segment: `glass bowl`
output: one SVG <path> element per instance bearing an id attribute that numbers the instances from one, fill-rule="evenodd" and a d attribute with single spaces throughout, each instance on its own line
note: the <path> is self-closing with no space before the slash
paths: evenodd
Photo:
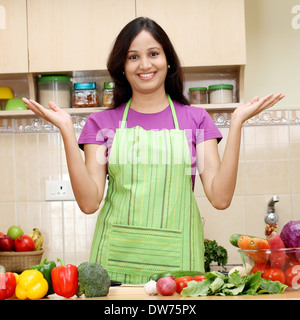
<path id="1" fill-rule="evenodd" d="M 275 268 L 278 270 L 274 270 L 274 275 L 276 272 L 279 273 L 284 274 L 284 283 L 291 289 L 297 290 L 300 289 L 300 248 L 286 248 L 282 249 L 278 249 L 274 250 L 268 249 L 246 250 L 239 249 L 238 252 L 240 253 L 242 262 L 245 269 L 247 273 L 254 273 L 257 271 L 262 271 L 262 277 L 266 277 L 264 275 L 267 270 L 271 268 Z M 282 272 L 278 271 L 279 268 Z M 270 280 L 276 280 L 275 278 Z"/>

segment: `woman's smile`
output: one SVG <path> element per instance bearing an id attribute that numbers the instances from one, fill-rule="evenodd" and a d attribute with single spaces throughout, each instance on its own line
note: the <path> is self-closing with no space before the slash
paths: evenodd
<path id="1" fill-rule="evenodd" d="M 137 74 L 138 77 L 143 80 L 149 80 L 153 79 L 156 73 L 157 72 L 152 72 L 150 73 L 143 73 Z"/>

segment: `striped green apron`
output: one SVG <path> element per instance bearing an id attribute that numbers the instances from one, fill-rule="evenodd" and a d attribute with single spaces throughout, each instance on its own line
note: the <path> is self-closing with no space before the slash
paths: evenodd
<path id="1" fill-rule="evenodd" d="M 188 144 L 184 130 L 179 129 L 176 113 L 172 100 L 168 97 L 175 126 L 173 130 L 145 130 L 139 126 L 127 129 L 125 125 L 131 101 L 127 103 L 120 128 L 116 130 L 109 158 L 109 183 L 104 205 L 98 215 L 91 251 L 90 262 L 97 262 L 105 268 L 113 280 L 133 284 L 146 283 L 151 274 L 171 270 L 191 270 L 204 271 L 204 246 L 203 231 L 200 215 L 192 189 L 191 168 L 191 158 Z"/>

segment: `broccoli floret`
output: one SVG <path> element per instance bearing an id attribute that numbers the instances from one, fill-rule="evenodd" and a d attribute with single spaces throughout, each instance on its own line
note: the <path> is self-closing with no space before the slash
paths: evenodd
<path id="1" fill-rule="evenodd" d="M 78 289 L 76 295 L 80 297 L 83 293 L 87 297 L 100 297 L 105 296 L 108 294 L 111 283 L 110 277 L 105 269 L 97 263 L 83 262 L 78 267 Z"/>

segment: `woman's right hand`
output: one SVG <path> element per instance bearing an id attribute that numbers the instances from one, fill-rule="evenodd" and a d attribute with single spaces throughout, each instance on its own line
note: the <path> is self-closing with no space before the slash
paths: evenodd
<path id="1" fill-rule="evenodd" d="M 70 125 L 72 125 L 72 120 L 69 114 L 65 111 L 56 105 L 54 102 L 50 101 L 48 105 L 49 105 L 50 109 L 48 109 L 44 107 L 37 102 L 33 100 L 29 100 L 26 98 L 22 98 L 22 99 L 25 103 L 28 109 L 29 109 L 35 113 L 35 114 L 40 116 L 54 125 L 61 130 Z"/>

